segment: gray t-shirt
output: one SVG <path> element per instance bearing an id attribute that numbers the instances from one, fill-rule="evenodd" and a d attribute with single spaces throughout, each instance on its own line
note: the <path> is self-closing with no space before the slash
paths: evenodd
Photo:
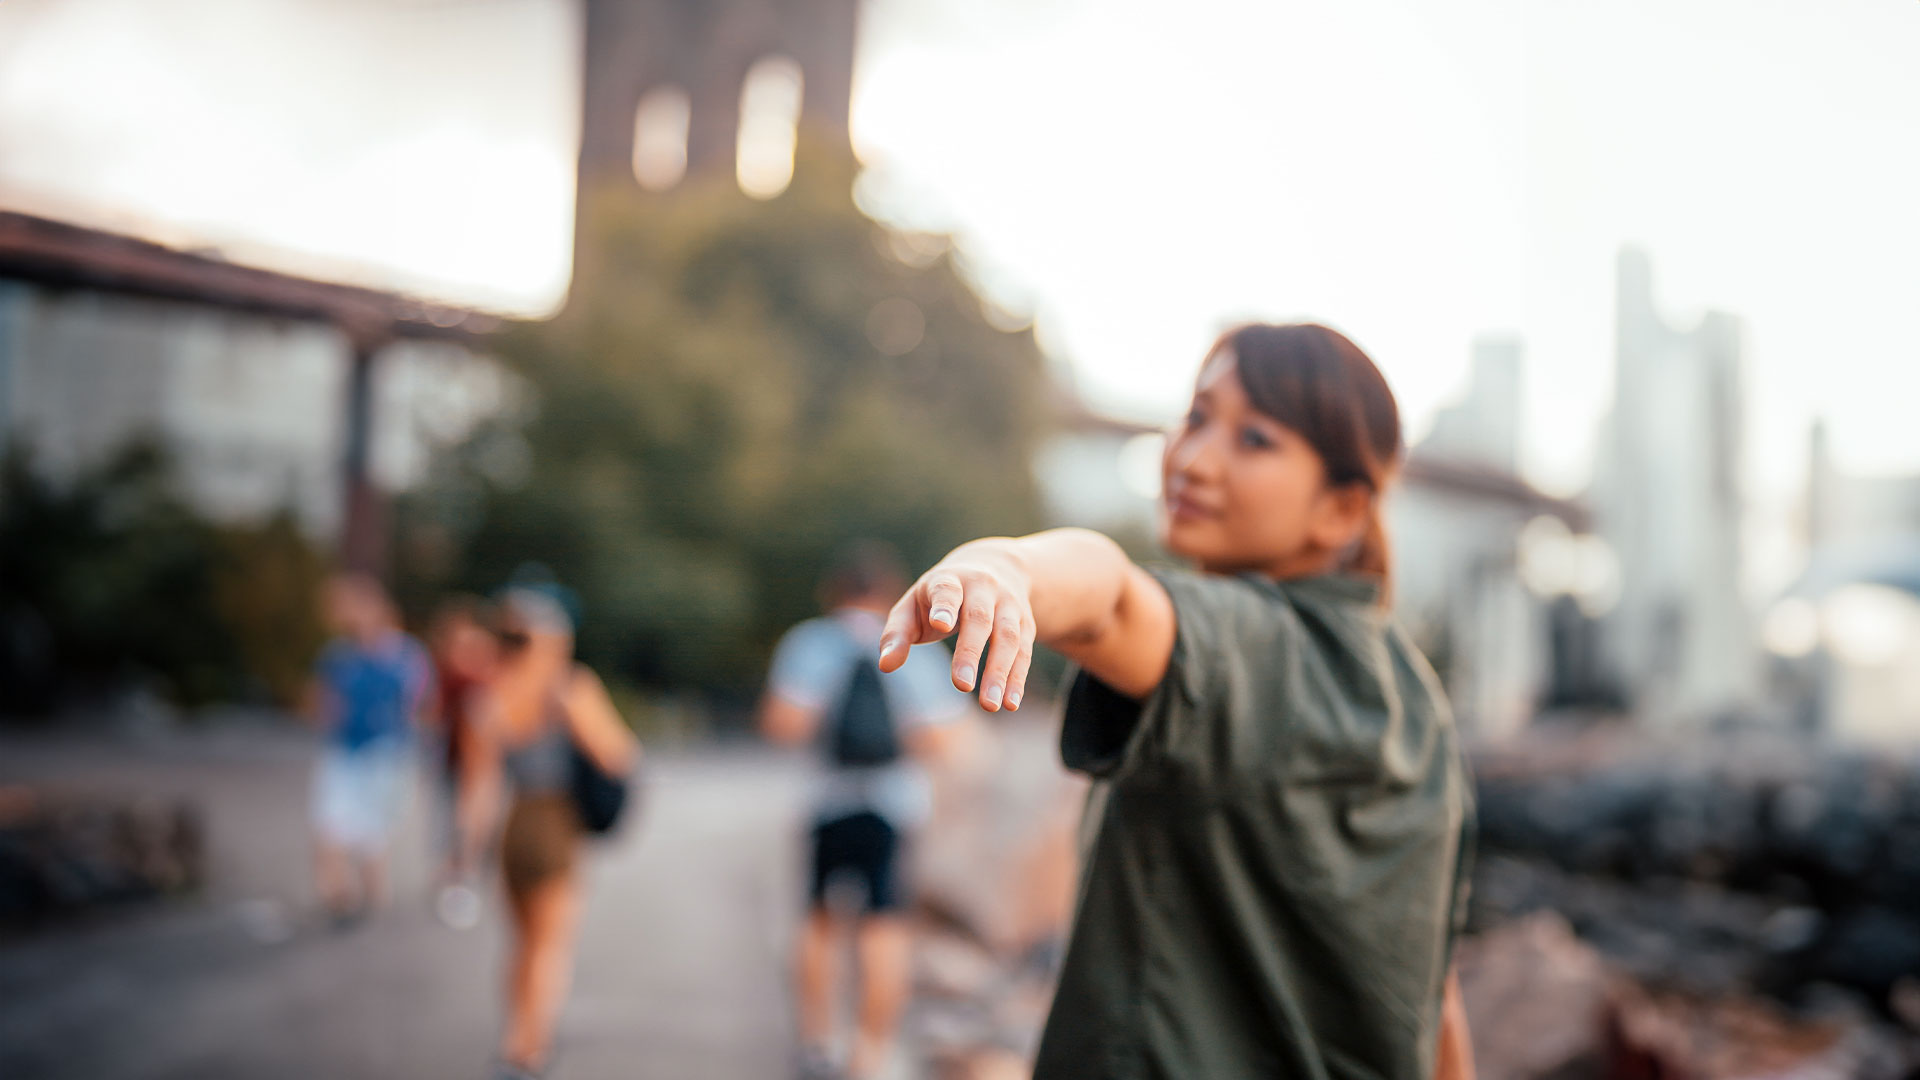
<path id="1" fill-rule="evenodd" d="M 875 612 L 843 607 L 831 615 L 802 622 L 788 632 L 776 648 L 769 678 L 769 690 L 783 700 L 821 713 L 823 725 L 831 722 L 852 680 L 855 664 L 875 664 L 883 618 Z M 908 756 L 883 766 L 850 768 L 834 765 L 822 755 L 812 797 L 815 820 L 824 821 L 871 811 L 901 830 L 917 827 L 931 811 L 931 797 L 925 773 Z M 967 708 L 968 696 L 952 687 L 949 655 L 942 645 L 915 646 L 902 668 L 881 678 L 892 718 L 902 735 L 917 728 L 955 722 Z"/>

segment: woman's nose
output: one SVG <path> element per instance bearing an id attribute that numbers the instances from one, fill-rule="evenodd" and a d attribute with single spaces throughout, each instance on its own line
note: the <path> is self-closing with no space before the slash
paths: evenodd
<path id="1" fill-rule="evenodd" d="M 1217 473 L 1220 460 L 1220 449 L 1210 430 L 1188 431 L 1174 438 L 1169 444 L 1168 457 L 1168 470 L 1170 474 L 1193 479 L 1206 479 Z"/>

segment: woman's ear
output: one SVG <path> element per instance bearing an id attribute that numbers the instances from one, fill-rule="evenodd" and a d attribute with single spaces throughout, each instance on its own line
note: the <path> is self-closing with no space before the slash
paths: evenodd
<path id="1" fill-rule="evenodd" d="M 1373 507 L 1374 493 L 1364 484 L 1350 483 L 1326 488 L 1316 502 L 1314 517 L 1310 527 L 1310 537 L 1316 545 L 1326 551 L 1342 551 L 1359 542 L 1365 534 Z"/>

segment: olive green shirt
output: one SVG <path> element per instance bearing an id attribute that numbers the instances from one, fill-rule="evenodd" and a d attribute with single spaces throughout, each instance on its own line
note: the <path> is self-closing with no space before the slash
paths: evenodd
<path id="1" fill-rule="evenodd" d="M 1178 628 L 1167 674 L 1144 701 L 1135 702 L 1081 673 L 1070 690 L 1062 735 L 1064 762 L 1098 779 L 1089 799 L 1081 895 L 1060 983 L 1039 1051 L 1035 1080 L 1236 1080 L 1240 1078 L 1381 1078 L 1429 1080 L 1433 1073 L 1442 991 L 1461 904 L 1472 817 L 1471 796 L 1448 706 L 1430 666 L 1377 604 L 1377 587 L 1367 578 L 1333 575 L 1289 581 L 1154 570 L 1172 597 Z"/>

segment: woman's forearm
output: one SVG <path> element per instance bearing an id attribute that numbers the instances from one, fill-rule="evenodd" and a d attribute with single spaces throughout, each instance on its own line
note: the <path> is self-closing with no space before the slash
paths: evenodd
<path id="1" fill-rule="evenodd" d="M 640 747 L 637 739 L 621 718 L 604 685 L 597 675 L 583 665 L 578 667 L 565 701 L 567 719 L 572 733 L 587 755 L 604 771 L 618 776 L 630 773 L 639 760 Z"/>

